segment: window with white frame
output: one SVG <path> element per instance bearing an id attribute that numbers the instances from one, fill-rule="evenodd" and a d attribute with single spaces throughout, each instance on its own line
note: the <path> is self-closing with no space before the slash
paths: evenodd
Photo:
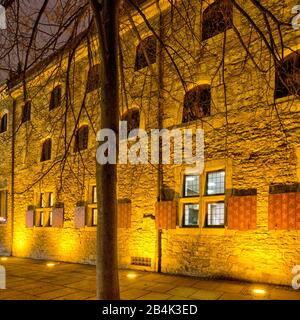
<path id="1" fill-rule="evenodd" d="M 199 196 L 199 175 L 188 175 L 184 177 L 184 196 L 187 197 Z"/>
<path id="2" fill-rule="evenodd" d="M 224 202 L 218 202 L 216 203 L 208 203 L 207 206 L 207 214 L 206 227 L 223 227 L 225 222 L 225 206 Z"/>
<path id="3" fill-rule="evenodd" d="M 98 210 L 97 208 L 92 208 L 92 226 L 97 226 L 97 222 Z"/>
<path id="4" fill-rule="evenodd" d="M 197 175 L 185 175 L 183 181 L 183 188 L 182 197 L 180 201 L 182 205 L 182 227 L 198 227 L 217 228 L 224 227 L 225 223 L 225 180 L 226 182 L 225 170 L 216 170 L 214 171 L 210 171 L 204 172 L 201 176 Z M 203 219 L 199 219 L 202 215 Z"/>
<path id="5" fill-rule="evenodd" d="M 184 207 L 184 215 L 183 226 L 188 227 L 194 227 L 199 226 L 199 204 L 185 204 Z"/>
<path id="6" fill-rule="evenodd" d="M 0 190 L 0 224 L 6 223 L 7 221 L 7 190 Z"/>
<path id="7" fill-rule="evenodd" d="M 35 227 L 52 227 L 52 213 L 54 202 L 54 194 L 53 192 L 49 192 L 45 193 L 43 192 L 38 195 L 38 202 L 37 207 L 35 211 Z"/>
<path id="8" fill-rule="evenodd" d="M 88 206 L 88 208 L 86 216 L 86 226 L 92 227 L 97 225 L 97 217 L 98 213 L 97 204 L 97 189 L 96 185 L 94 185 L 89 187 Z"/>

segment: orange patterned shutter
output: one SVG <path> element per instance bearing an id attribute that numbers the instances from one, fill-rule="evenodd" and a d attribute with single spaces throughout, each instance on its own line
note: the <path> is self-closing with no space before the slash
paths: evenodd
<path id="1" fill-rule="evenodd" d="M 52 215 L 52 227 L 57 228 L 63 228 L 64 218 L 64 208 L 53 208 Z"/>
<path id="2" fill-rule="evenodd" d="M 268 212 L 269 220 L 269 230 L 300 230 L 300 192 L 290 192 L 292 193 L 272 194 L 269 195 L 269 208 Z"/>
<path id="3" fill-rule="evenodd" d="M 118 203 L 118 227 L 121 228 L 130 228 L 131 226 L 131 215 L 132 207 L 130 202 L 126 203 Z"/>
<path id="4" fill-rule="evenodd" d="M 159 229 L 176 229 L 177 205 L 178 204 L 174 201 L 164 201 L 160 202 L 156 202 L 156 213 L 155 217 L 156 223 L 156 228 Z"/>
<path id="5" fill-rule="evenodd" d="M 28 210 L 26 213 L 26 227 L 29 228 L 33 228 L 34 224 L 34 210 Z"/>
<path id="6" fill-rule="evenodd" d="M 228 228 L 234 230 L 239 230 L 243 231 L 256 229 L 257 204 L 257 195 L 252 195 L 250 196 L 233 196 L 229 197 L 228 202 Z"/>

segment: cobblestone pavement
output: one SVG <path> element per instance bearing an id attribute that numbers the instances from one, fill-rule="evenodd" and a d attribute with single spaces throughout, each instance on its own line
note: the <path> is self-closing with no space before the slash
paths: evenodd
<path id="1" fill-rule="evenodd" d="M 178 276 L 145 272 L 126 270 L 120 270 L 120 281 L 121 299 L 130 300 L 190 300 L 194 299 L 201 300 L 251 300 L 255 299 L 272 300 L 300 300 L 300 290 L 296 291 L 289 287 L 275 286 L 234 281 L 212 280 L 204 280 L 199 278 Z M 95 266 L 54 262 L 53 264 L 46 261 L 10 257 L 6 258 L 0 258 L 0 264 L 6 268 L 6 290 L 0 290 L 0 300 L 91 300 L 95 299 Z"/>

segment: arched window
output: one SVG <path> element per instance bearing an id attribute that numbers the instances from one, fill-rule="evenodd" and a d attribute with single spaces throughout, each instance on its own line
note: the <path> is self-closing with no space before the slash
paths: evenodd
<path id="1" fill-rule="evenodd" d="M 42 162 L 46 161 L 51 160 L 51 154 L 52 144 L 52 140 L 50 139 L 46 139 L 48 140 L 45 140 L 42 147 L 41 162 Z"/>
<path id="2" fill-rule="evenodd" d="M 127 137 L 129 133 L 129 132 L 133 130 L 134 129 L 138 129 L 140 125 L 140 114 L 139 110 L 135 109 L 131 109 L 133 110 L 129 110 L 122 116 L 121 120 L 123 121 L 127 121 Z"/>
<path id="3" fill-rule="evenodd" d="M 52 110 L 60 106 L 61 102 L 61 94 L 62 90 L 61 85 L 59 85 L 54 88 L 51 94 L 51 96 L 49 110 Z"/>
<path id="4" fill-rule="evenodd" d="M 7 125 L 8 117 L 7 113 L 5 114 L 1 117 L 0 129 L 0 133 L 3 133 L 7 131 Z"/>
<path id="5" fill-rule="evenodd" d="M 93 91 L 99 88 L 100 86 L 100 76 L 99 72 L 100 66 L 99 64 L 96 64 L 89 69 L 87 83 L 87 91 L 88 93 Z"/>
<path id="6" fill-rule="evenodd" d="M 280 66 L 276 68 L 275 87 L 275 92 L 274 94 L 275 98 L 280 98 L 296 94 L 300 94 L 300 52 L 294 52 L 286 57 Z"/>
<path id="7" fill-rule="evenodd" d="M 210 115 L 211 103 L 211 91 L 209 85 L 200 85 L 192 89 L 185 94 L 184 101 L 183 115 L 182 122 L 184 123 L 203 118 Z"/>
<path id="8" fill-rule="evenodd" d="M 209 6 L 204 10 L 202 18 L 202 40 L 205 40 L 215 36 L 216 35 L 226 31 L 228 29 L 232 28 L 233 20 L 233 6 L 230 0 L 216 0 Z"/>
<path id="9" fill-rule="evenodd" d="M 156 62 L 156 40 L 155 36 L 150 36 L 141 41 L 136 50 L 136 54 L 135 69 L 136 71 L 141 69 Z"/>
<path id="10" fill-rule="evenodd" d="M 79 128 L 76 133 L 75 138 L 74 152 L 78 152 L 84 150 L 86 150 L 88 147 L 88 134 L 89 130 L 87 125 L 86 125 Z"/>
<path id="11" fill-rule="evenodd" d="M 22 123 L 24 123 L 28 121 L 30 121 L 31 117 L 31 101 L 27 101 L 24 105 L 23 107 L 22 114 Z"/>

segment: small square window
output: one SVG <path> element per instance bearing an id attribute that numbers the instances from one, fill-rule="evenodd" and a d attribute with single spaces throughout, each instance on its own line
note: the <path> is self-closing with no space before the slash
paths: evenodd
<path id="1" fill-rule="evenodd" d="M 1 190 L 0 193 L 0 224 L 2 223 L 6 223 L 7 219 L 7 191 L 5 190 Z"/>
<path id="2" fill-rule="evenodd" d="M 199 196 L 199 176 L 193 176 L 189 175 L 184 177 L 184 197 L 188 197 Z"/>
<path id="3" fill-rule="evenodd" d="M 40 208 L 44 208 L 45 207 L 44 194 L 42 193 L 41 192 L 40 197 L 39 204 Z"/>
<path id="4" fill-rule="evenodd" d="M 225 207 L 224 202 L 219 202 L 221 203 L 209 203 L 207 207 L 207 217 L 206 226 L 209 227 L 222 227 L 224 226 L 225 216 Z"/>
<path id="5" fill-rule="evenodd" d="M 54 197 L 53 198 L 53 194 L 51 191 L 48 196 L 49 198 L 48 199 L 48 203 L 49 207 L 53 207 Z"/>
<path id="6" fill-rule="evenodd" d="M 97 208 L 93 208 L 92 211 L 92 226 L 97 226 L 97 216 L 98 210 Z"/>
<path id="7" fill-rule="evenodd" d="M 44 224 L 44 212 L 40 212 L 40 222 L 39 226 L 43 226 Z"/>
<path id="8" fill-rule="evenodd" d="M 207 174 L 207 178 L 206 193 L 208 195 L 220 195 L 225 193 L 225 171 L 217 171 L 215 172 L 211 172 Z"/>
<path id="9" fill-rule="evenodd" d="M 183 226 L 188 227 L 197 227 L 199 224 L 199 204 L 185 204 L 184 207 Z"/>
<path id="10" fill-rule="evenodd" d="M 97 203 L 97 188 L 98 187 L 94 186 L 92 188 L 92 202 L 93 204 Z"/>
<path id="11" fill-rule="evenodd" d="M 50 212 L 49 213 L 49 226 L 52 227 L 53 221 L 53 215 L 52 211 Z"/>

